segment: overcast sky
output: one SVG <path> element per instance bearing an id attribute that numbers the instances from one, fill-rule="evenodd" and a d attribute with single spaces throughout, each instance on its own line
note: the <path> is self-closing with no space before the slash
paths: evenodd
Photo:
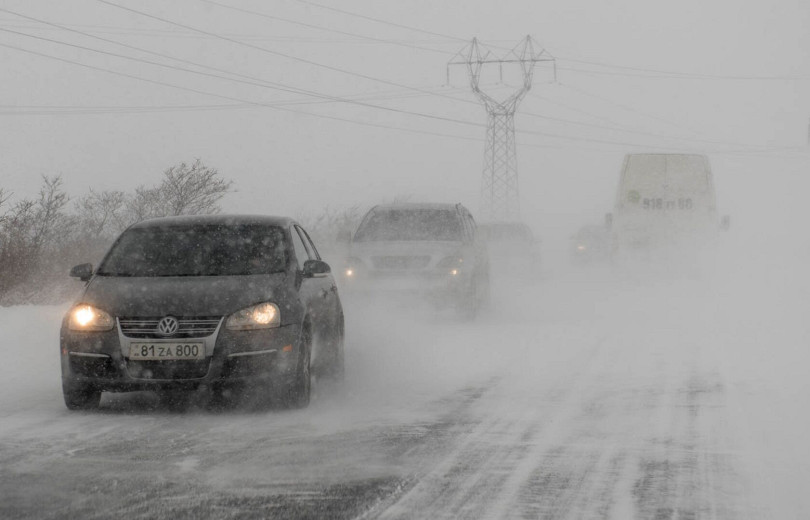
<path id="1" fill-rule="evenodd" d="M 461 201 L 477 212 L 486 114 L 469 90 L 464 68 L 454 68 L 448 85 L 445 64 L 475 36 L 501 53 L 529 35 L 557 59 L 557 82 L 542 68 L 516 116 L 521 192 L 525 218 L 540 230 L 570 228 L 597 220 L 610 209 L 623 154 L 635 151 L 690 151 L 709 154 L 715 170 L 721 212 L 755 220 L 750 200 L 764 197 L 787 218 L 806 201 L 808 165 L 806 150 L 810 95 L 810 4 L 804 0 L 651 2 L 647 0 L 601 1 L 345 1 L 158 0 L 3 0 L 0 4 L 0 55 L 4 66 L 0 106 L 0 186 L 20 197 L 36 195 L 41 175 L 61 174 L 71 195 L 157 183 L 167 166 L 199 158 L 233 181 L 237 191 L 223 200 L 226 211 L 302 215 L 316 213 L 325 205 L 337 208 L 410 196 L 411 200 Z M 501 94 L 511 91 L 508 83 L 487 82 L 486 89 Z M 352 98 L 375 107 L 337 101 Z"/>

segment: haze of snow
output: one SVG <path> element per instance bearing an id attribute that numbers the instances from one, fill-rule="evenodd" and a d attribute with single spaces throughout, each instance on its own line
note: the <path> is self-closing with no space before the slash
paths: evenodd
<path id="1" fill-rule="evenodd" d="M 810 249 L 800 219 L 783 219 L 791 212 L 765 211 L 757 233 L 738 224 L 724 237 L 716 254 L 700 265 L 678 262 L 635 265 L 632 270 L 609 265 L 569 266 L 562 244 L 546 242 L 540 272 L 496 271 L 493 275 L 493 305 L 476 322 L 468 323 L 410 301 L 356 301 L 346 297 L 347 333 L 347 384 L 342 396 L 320 395 L 306 411 L 290 413 L 206 413 L 168 414 L 152 408 L 150 395 L 105 395 L 102 413 L 80 414 L 65 411 L 60 396 L 58 326 L 66 306 L 0 308 L 0 330 L 4 330 L 4 361 L 0 366 L 0 454 L 4 461 L 0 486 L 10 511 L 67 511 L 89 497 L 64 493 L 66 481 L 112 476 L 142 451 L 134 444 L 156 436 L 166 442 L 192 442 L 182 453 L 166 451 L 164 463 L 150 468 L 151 478 L 170 479 L 189 471 L 213 488 L 233 492 L 262 483 L 291 486 L 315 479 L 342 483 L 375 475 L 419 475 L 419 481 L 381 515 L 385 517 L 439 517 L 466 514 L 493 518 L 518 516 L 548 503 L 532 503 L 525 486 L 539 460 L 561 475 L 589 462 L 588 454 L 603 453 L 600 461 L 629 454 L 644 464 L 681 457 L 705 457 L 721 469 L 691 483 L 705 489 L 690 498 L 701 507 L 760 518 L 804 518 L 809 514 L 810 420 L 805 412 L 810 404 L 807 303 L 810 292 Z M 343 444 L 340 451 L 317 456 L 300 450 L 301 443 L 318 438 L 412 424 L 414 428 L 445 410 L 443 402 L 463 388 L 483 388 L 484 394 L 465 414 L 449 417 L 453 422 L 474 421 L 453 450 L 432 461 L 415 455 L 396 466 L 375 457 L 373 445 Z M 628 519 L 639 505 L 639 469 L 629 462 L 625 470 L 592 469 L 612 481 L 610 517 Z M 497 495 L 476 501 L 468 494 L 494 471 L 503 475 Z M 81 454 L 118 437 L 123 444 L 87 467 Z M 569 492 L 587 508 L 599 493 L 568 481 Z M 482 458 L 468 472 L 448 481 L 446 475 L 471 454 Z M 49 474 L 49 479 L 32 482 L 24 495 L 14 480 L 28 474 Z M 518 433 L 525 436 L 523 457 L 506 450 Z M 271 456 L 261 446 L 268 439 L 287 439 Z M 550 450 L 562 450 L 568 457 L 548 459 Z M 483 456 L 479 444 L 489 446 L 493 459 Z M 736 220 L 748 221 L 754 210 Z"/>

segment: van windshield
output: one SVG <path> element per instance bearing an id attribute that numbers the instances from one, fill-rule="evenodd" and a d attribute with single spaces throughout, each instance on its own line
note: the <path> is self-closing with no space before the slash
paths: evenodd
<path id="1" fill-rule="evenodd" d="M 196 225 L 180 226 L 135 228 L 125 231 L 113 247 L 99 268 L 98 274 L 104 276 L 158 277 L 163 276 L 215 276 L 267 274 L 284 271 L 287 263 L 285 234 L 282 228 L 276 226 L 256 225 Z"/>
<path id="2" fill-rule="evenodd" d="M 459 241 L 463 240 L 463 228 L 457 213 L 451 210 L 437 209 L 392 209 L 376 211 L 367 217 L 362 223 L 355 235 L 354 240 L 359 242 L 368 241 Z"/>

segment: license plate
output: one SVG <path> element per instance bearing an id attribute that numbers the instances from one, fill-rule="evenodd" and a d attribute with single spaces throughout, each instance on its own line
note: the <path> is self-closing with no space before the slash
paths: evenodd
<path id="1" fill-rule="evenodd" d="M 130 343 L 129 355 L 130 359 L 143 360 L 192 360 L 205 358 L 205 352 L 204 343 L 134 343 Z"/>

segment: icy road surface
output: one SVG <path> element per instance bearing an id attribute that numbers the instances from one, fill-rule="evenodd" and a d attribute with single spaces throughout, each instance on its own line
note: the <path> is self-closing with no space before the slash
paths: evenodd
<path id="1" fill-rule="evenodd" d="M 497 280 L 492 311 L 471 324 L 416 308 L 348 304 L 347 382 L 343 396 L 321 392 L 309 409 L 297 412 L 176 410 L 162 405 L 151 393 L 105 395 L 99 413 L 68 413 L 61 399 L 57 339 L 62 307 L 21 307 L 0 309 L 3 354 L 0 375 L 0 518 L 439 518 L 810 519 L 810 446 L 808 371 L 807 277 L 795 279 L 796 267 L 775 265 L 767 271 L 748 272 L 736 263 L 711 273 L 624 274 L 610 269 L 549 270 L 536 282 Z"/>

